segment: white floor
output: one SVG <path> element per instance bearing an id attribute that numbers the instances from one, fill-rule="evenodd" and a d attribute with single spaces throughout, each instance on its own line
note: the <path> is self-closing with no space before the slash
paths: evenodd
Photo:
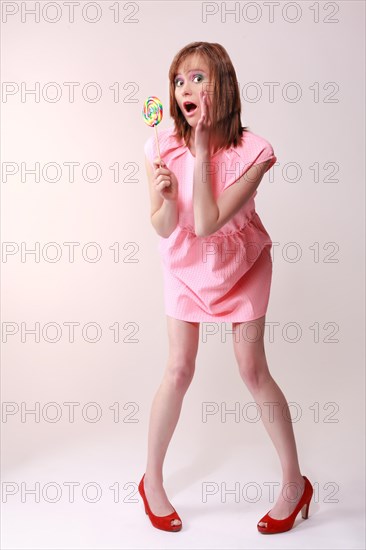
<path id="1" fill-rule="evenodd" d="M 187 436 L 179 432 L 169 448 L 164 467 L 164 483 L 168 496 L 182 518 L 184 528 L 175 534 L 154 529 L 145 513 L 137 488 L 145 466 L 145 442 L 141 435 L 128 437 L 129 445 L 118 445 L 116 436 L 77 440 L 68 448 L 62 445 L 37 455 L 20 461 L 2 474 L 2 549 L 31 550 L 52 549 L 248 549 L 266 548 L 297 549 L 365 549 L 365 535 L 363 483 L 357 479 L 358 471 L 350 468 L 351 460 L 335 477 L 333 472 L 339 466 L 328 462 L 319 450 L 315 465 L 303 451 L 302 464 L 311 464 L 301 472 L 309 478 L 315 489 L 308 520 L 303 520 L 299 514 L 291 531 L 276 535 L 262 535 L 256 531 L 256 522 L 272 507 L 267 483 L 280 481 L 280 472 L 276 456 L 262 436 L 248 443 L 223 442 L 219 445 L 208 442 L 206 448 L 189 447 L 182 453 L 181 441 Z M 71 483 L 75 483 L 73 499 L 69 488 Z M 202 496 L 205 488 L 210 493 L 206 499 Z M 236 485 L 237 494 L 229 493 Z M 117 428 L 127 431 L 130 425 Z M 277 499 L 279 487 L 274 492 Z M 33 492 L 36 488 L 37 501 Z"/>

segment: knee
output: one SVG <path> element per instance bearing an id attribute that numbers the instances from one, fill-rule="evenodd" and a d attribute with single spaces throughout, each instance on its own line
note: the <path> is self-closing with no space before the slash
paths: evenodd
<path id="1" fill-rule="evenodd" d="M 239 362 L 239 372 L 241 377 L 251 392 L 254 392 L 260 389 L 264 383 L 266 383 L 271 376 L 269 372 L 267 363 L 265 357 L 260 359 L 247 359 Z"/>
<path id="2" fill-rule="evenodd" d="M 168 364 L 166 373 L 169 383 L 173 385 L 175 389 L 182 390 L 186 390 L 189 386 L 193 377 L 195 368 L 195 360 L 187 357 L 178 357 L 174 358 L 170 358 Z"/>

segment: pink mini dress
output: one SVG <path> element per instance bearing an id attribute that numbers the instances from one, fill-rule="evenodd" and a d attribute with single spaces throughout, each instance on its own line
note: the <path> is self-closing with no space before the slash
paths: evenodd
<path id="1" fill-rule="evenodd" d="M 159 236 L 158 249 L 160 253 L 163 273 L 165 313 L 173 318 L 194 322 L 243 322 L 256 319 L 266 314 L 269 298 L 272 275 L 271 239 L 255 209 L 256 191 L 236 214 L 216 232 L 205 237 L 195 235 L 192 195 L 195 158 L 182 140 L 174 138 L 174 126 L 158 131 L 160 155 L 167 167 L 176 175 L 178 182 L 178 205 L 179 219 L 175 229 L 168 238 Z M 219 151 L 211 157 L 210 170 L 213 195 L 216 201 L 221 193 L 240 178 L 252 166 L 271 159 L 268 171 L 277 159 L 269 142 L 250 131 L 245 130 L 239 146 Z M 144 143 L 144 152 L 151 165 L 158 155 L 154 133 Z"/>

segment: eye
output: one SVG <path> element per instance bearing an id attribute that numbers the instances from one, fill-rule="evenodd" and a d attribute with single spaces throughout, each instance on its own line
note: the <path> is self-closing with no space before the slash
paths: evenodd
<path id="1" fill-rule="evenodd" d="M 175 86 L 179 87 L 179 82 L 182 82 L 182 79 L 177 78 L 175 81 Z"/>
<path id="2" fill-rule="evenodd" d="M 195 74 L 197 75 L 194 75 L 194 79 L 198 78 L 197 77 L 201 79 L 201 80 L 198 81 L 200 82 L 204 79 L 203 75 L 199 74 Z"/>

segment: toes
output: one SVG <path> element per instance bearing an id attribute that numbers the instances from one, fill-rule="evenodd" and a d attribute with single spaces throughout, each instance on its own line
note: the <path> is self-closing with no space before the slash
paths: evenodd
<path id="1" fill-rule="evenodd" d="M 267 523 L 265 522 L 259 522 L 258 526 L 259 525 L 261 527 L 267 527 Z"/>
<path id="2" fill-rule="evenodd" d="M 181 521 L 177 519 L 175 519 L 171 521 L 172 525 L 180 525 L 181 523 Z"/>

